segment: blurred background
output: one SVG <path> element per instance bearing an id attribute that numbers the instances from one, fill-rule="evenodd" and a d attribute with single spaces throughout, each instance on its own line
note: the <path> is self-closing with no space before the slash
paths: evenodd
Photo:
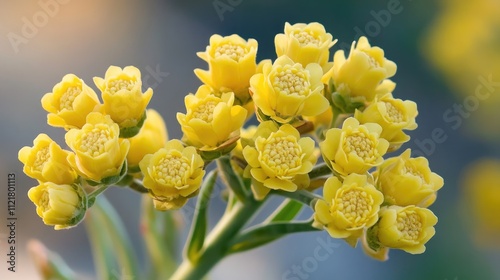
<path id="1" fill-rule="evenodd" d="M 200 84 L 193 72 L 194 68 L 208 68 L 195 54 L 204 50 L 212 34 L 230 35 L 235 33 L 245 38 L 254 38 L 259 42 L 258 59 L 275 58 L 274 35 L 283 32 L 284 23 L 319 22 L 339 41 L 331 50 L 347 49 L 353 40 L 362 35 L 367 36 L 371 44 L 382 47 L 389 59 L 397 63 L 395 98 L 415 100 L 419 107 L 418 129 L 411 132 L 412 140 L 404 146 L 429 159 L 431 169 L 445 178 L 445 185 L 431 208 L 439 218 L 435 235 L 421 256 L 393 250 L 387 262 L 382 263 L 366 257 L 360 248 L 354 249 L 338 240 L 327 260 L 317 262 L 316 268 L 296 278 L 285 277 L 294 265 L 301 266 L 328 237 L 326 232 L 299 234 L 287 237 L 262 248 L 227 258 L 212 271 L 212 279 L 500 279 L 500 123 L 500 0 L 421 0 L 323 1 L 205 0 L 201 1 L 65 0 L 14 1 L 0 0 L 0 170 L 2 187 L 0 191 L 0 254 L 0 279 L 39 279 L 26 250 L 26 243 L 33 238 L 39 239 L 51 250 L 58 252 L 83 279 L 94 279 L 94 267 L 84 225 L 66 231 L 56 231 L 42 223 L 26 193 L 36 182 L 24 175 L 16 154 L 22 146 L 30 146 L 37 135 L 44 131 L 64 147 L 64 131 L 46 125 L 46 113 L 41 107 L 40 98 L 68 73 L 75 73 L 93 87 L 92 76 L 103 76 L 109 65 L 138 67 L 149 78 L 145 85 L 155 89 L 150 106 L 160 112 L 167 122 L 170 138 L 181 138 L 181 131 L 175 119 L 176 112 L 184 110 L 184 95 L 195 91 Z M 112 189 L 105 193 L 123 218 L 144 267 L 146 260 L 138 227 L 139 195 L 130 191 Z M 7 173 L 16 173 L 16 237 L 17 261 L 15 274 L 7 271 L 7 227 Z M 215 222 L 224 209 L 222 199 L 214 198 L 210 221 Z M 432 140 L 436 130 L 447 136 L 445 142 Z M 190 215 L 184 215 L 183 223 L 190 224 Z"/>

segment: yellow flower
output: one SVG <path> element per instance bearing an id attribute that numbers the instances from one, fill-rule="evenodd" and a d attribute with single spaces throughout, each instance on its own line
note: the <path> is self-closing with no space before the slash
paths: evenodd
<path id="1" fill-rule="evenodd" d="M 358 238 L 362 235 L 364 229 L 372 226 L 378 221 L 378 212 L 384 199 L 382 193 L 375 188 L 368 180 L 367 175 L 349 174 L 342 183 L 337 177 L 330 177 L 325 183 L 323 191 L 324 200 L 318 200 L 314 208 L 314 222 L 317 227 L 326 229 L 329 234 L 334 238 L 344 238 L 350 245 L 355 246 Z"/>
<path id="2" fill-rule="evenodd" d="M 386 159 L 377 169 L 373 174 L 375 178 L 377 187 L 383 192 L 387 203 L 401 206 L 416 205 L 427 207 L 434 202 L 435 194 L 444 184 L 443 178 L 430 170 L 428 161 L 425 157 L 410 158 L 411 150 L 408 149 L 399 156 Z"/>
<path id="3" fill-rule="evenodd" d="M 145 110 L 150 101 L 154 91 L 149 87 L 146 92 L 142 93 L 142 83 L 140 70 L 133 66 L 129 66 L 122 68 L 115 66 L 110 66 L 106 72 L 104 79 L 99 77 L 94 77 L 94 82 L 101 91 L 106 114 L 110 115 L 112 120 L 118 124 L 120 128 L 140 126 L 140 123 L 144 116 Z"/>
<path id="4" fill-rule="evenodd" d="M 257 71 L 256 56 L 258 45 L 257 41 L 253 39 L 246 40 L 235 34 L 224 37 L 216 34 L 211 36 L 210 43 L 205 52 L 198 52 L 197 55 L 208 63 L 209 67 L 208 71 L 200 69 L 194 69 L 196 75 L 203 83 L 208 85 L 217 91 L 224 92 L 234 92 L 236 97 L 242 105 L 249 100 L 248 88 L 250 79 Z"/>
<path id="5" fill-rule="evenodd" d="M 45 94 L 42 98 L 41 102 L 44 109 L 49 112 L 47 119 L 48 124 L 55 127 L 62 127 L 68 130 L 72 128 L 81 128 L 85 123 L 86 117 L 90 112 L 99 111 L 101 105 L 97 95 L 94 90 L 85 84 L 84 81 L 73 74 L 68 74 L 63 77 L 62 81 L 54 86 L 52 92 Z"/>
<path id="6" fill-rule="evenodd" d="M 397 68 L 395 63 L 389 60 L 384 57 L 384 51 L 378 47 L 371 47 L 366 37 L 362 36 L 355 46 L 353 42 L 349 56 L 346 60 L 343 49 L 335 52 L 333 66 L 322 78 L 323 83 L 327 85 L 332 78 L 337 92 L 345 96 L 360 97 L 368 101 L 372 101 L 377 93 L 377 88 L 383 80 L 394 76 Z"/>
<path id="7" fill-rule="evenodd" d="M 361 124 L 354 118 L 350 117 L 344 121 L 342 129 L 336 128 L 329 129 L 326 133 L 325 141 L 321 142 L 320 146 L 325 162 L 336 172 L 343 176 L 353 173 L 363 174 L 371 168 L 380 165 L 383 161 L 382 157 L 386 152 L 389 146 L 389 142 L 383 138 L 379 138 L 382 128 L 377 123 L 371 123 Z"/>
<path id="8" fill-rule="evenodd" d="M 380 214 L 380 220 L 378 224 L 378 239 L 383 246 L 403 250 L 412 254 L 421 254 L 426 250 L 425 244 L 435 235 L 435 230 L 434 225 L 439 221 L 431 210 L 414 206 L 408 206 L 404 207 L 396 206 L 389 206 L 381 209 Z"/>
<path id="9" fill-rule="evenodd" d="M 417 128 L 417 125 L 415 119 L 418 114 L 416 103 L 408 100 L 394 99 L 391 93 L 389 93 L 380 98 L 376 98 L 375 101 L 368 106 L 362 111 L 356 110 L 354 117 L 362 124 L 367 123 L 378 123 L 382 128 L 381 137 L 389 141 L 390 144 L 389 151 L 397 150 L 402 144 L 409 141 L 410 137 L 402 131 L 405 130 L 413 130 Z"/>
<path id="10" fill-rule="evenodd" d="M 29 176 L 42 182 L 46 182 L 49 181 L 58 184 L 71 184 L 76 180 L 77 176 L 76 172 L 72 169 L 67 160 L 69 152 L 64 150 L 46 134 L 40 134 L 33 141 L 34 147 L 24 147 L 19 151 L 18 156 L 19 160 L 24 164 L 24 173 Z"/>
<path id="11" fill-rule="evenodd" d="M 253 145 L 254 141 L 253 138 L 257 130 L 257 126 L 253 125 L 248 127 L 240 129 L 240 137 L 236 143 L 237 143 L 235 147 L 231 152 L 231 160 L 230 162 L 233 168 L 238 174 L 243 175 L 244 169 L 242 169 L 242 166 L 246 165 L 243 154 L 243 149 L 249 144 Z"/>
<path id="12" fill-rule="evenodd" d="M 255 147 L 247 146 L 243 149 L 243 154 L 245 159 L 248 163 L 245 173 L 246 178 L 252 176 L 252 190 L 256 199 L 262 200 L 272 189 L 292 192 L 309 185 L 309 177 L 307 173 L 311 171 L 317 159 L 314 155 L 314 151 L 315 141 L 308 137 L 301 138 L 299 132 L 292 126 L 287 124 L 279 127 L 271 121 L 266 121 L 259 125 L 254 137 L 255 141 Z"/>
<path id="13" fill-rule="evenodd" d="M 83 219 L 87 205 L 85 194 L 81 191 L 77 185 L 61 184 L 61 185 L 50 182 L 43 182 L 37 186 L 30 189 L 28 193 L 28 197 L 36 206 L 36 211 L 46 225 L 55 226 L 56 230 L 68 228 L 74 226 Z"/>
<path id="14" fill-rule="evenodd" d="M 66 144 L 75 152 L 69 154 L 68 159 L 71 166 L 76 170 L 78 174 L 85 178 L 99 183 L 102 179 L 118 175 L 123 167 L 130 145 L 128 139 L 119 139 L 119 128 L 117 124 L 113 122 L 109 116 L 94 112 L 87 115 L 87 123 L 80 129 L 73 129 L 67 132 L 65 136 Z"/>
<path id="15" fill-rule="evenodd" d="M 165 122 L 159 113 L 152 109 L 147 109 L 147 118 L 145 121 L 143 126 L 140 131 L 136 136 L 129 138 L 130 144 L 130 149 L 127 155 L 127 161 L 129 168 L 134 167 L 138 167 L 139 163 L 146 154 L 152 154 L 164 146 L 168 139 L 168 135 Z"/>
<path id="16" fill-rule="evenodd" d="M 323 89 L 323 85 L 321 81 L 322 70 L 319 64 L 313 63 L 308 65 L 304 68 L 301 64 L 293 62 L 288 56 L 281 56 L 272 65 L 268 60 L 263 67 L 263 73 L 256 74 L 251 78 L 250 82 L 254 103 L 264 114 L 281 123 L 286 123 L 291 121 L 296 117 L 301 115 L 310 116 L 314 116 L 322 113 L 328 109 L 329 103 L 322 93 Z"/>
<path id="17" fill-rule="evenodd" d="M 155 205 L 158 210 L 164 210 L 177 209 L 181 207 L 186 203 L 188 198 L 194 196 L 198 191 L 205 173 L 203 160 L 194 147 L 190 146 L 185 148 L 180 141 L 175 139 L 167 142 L 166 146 L 153 154 L 147 154 L 139 164 L 141 170 L 144 175 L 143 185 L 149 190 L 150 194 L 155 200 Z"/>
<path id="18" fill-rule="evenodd" d="M 299 23 L 292 25 L 285 23 L 284 34 L 277 34 L 275 37 L 275 43 L 276 53 L 278 57 L 285 55 L 289 57 L 295 62 L 302 64 L 305 68 L 310 63 L 319 63 L 322 67 L 327 64 L 329 57 L 329 49 L 334 45 L 337 40 L 333 41 L 333 36 L 327 32 L 322 24 L 315 22 L 307 24 Z"/>
<path id="19" fill-rule="evenodd" d="M 177 119 L 180 124 L 187 143 L 196 147 L 206 150 L 214 149 L 232 137 L 239 135 L 239 131 L 246 119 L 247 112 L 242 106 L 234 105 L 234 95 L 232 92 L 224 93 L 219 97 L 213 95 L 211 90 L 208 86 L 204 85 L 199 87 L 195 95 L 190 94 L 185 97 L 185 103 L 188 114 L 177 113 Z"/>

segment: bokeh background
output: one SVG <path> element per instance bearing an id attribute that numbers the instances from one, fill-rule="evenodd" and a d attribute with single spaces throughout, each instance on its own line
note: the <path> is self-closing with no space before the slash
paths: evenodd
<path id="1" fill-rule="evenodd" d="M 193 68 L 206 68 L 205 63 L 194 54 L 204 50 L 211 34 L 229 35 L 235 33 L 245 38 L 255 38 L 259 43 L 258 59 L 274 58 L 274 35 L 283 32 L 284 22 L 319 22 L 340 41 L 331 49 L 347 48 L 355 38 L 365 34 L 372 44 L 384 48 L 387 57 L 398 64 L 395 97 L 417 101 L 419 110 L 418 129 L 411 132 L 412 140 L 405 145 L 427 156 L 432 170 L 445 178 L 445 185 L 432 209 L 439 218 L 436 235 L 428 244 L 425 254 L 413 255 L 391 250 L 389 261 L 382 263 L 366 257 L 360 248 L 354 249 L 340 241 L 326 261 L 319 262 L 315 270 L 297 278 L 282 278 L 293 265 L 301 265 L 328 236 L 325 232 L 299 234 L 287 237 L 262 248 L 227 258 L 212 271 L 212 279 L 500 279 L 500 148 L 500 10 L 500 0 L 418 0 L 325 1 L 207 0 L 200 1 L 66 0 L 14 1 L 0 0 L 0 200 L 0 279 L 39 279 L 26 250 L 26 243 L 33 238 L 39 239 L 50 249 L 59 253 L 83 279 L 95 279 L 90 249 L 83 225 L 71 230 L 57 231 L 44 225 L 36 215 L 34 205 L 28 200 L 26 192 L 37 183 L 23 174 L 16 152 L 23 146 L 32 145 L 32 140 L 43 131 L 63 145 L 63 131 L 46 125 L 46 113 L 41 107 L 39 99 L 68 73 L 74 73 L 91 85 L 93 76 L 102 76 L 109 65 L 125 66 L 134 65 L 150 78 L 146 84 L 155 90 L 151 105 L 166 118 L 170 138 L 178 138 L 182 136 L 175 119 L 176 112 L 184 110 L 183 97 L 200 85 L 193 72 Z M 130 191 L 113 189 L 106 194 L 122 217 L 131 236 L 143 266 L 147 263 L 138 227 L 139 195 Z M 6 191 L 8 173 L 16 173 L 17 262 L 15 274 L 7 271 Z M 215 222 L 222 212 L 223 200 L 214 198 L 210 221 Z M 447 140 L 429 143 L 435 129 L 444 131 Z M 478 87 L 489 96 L 481 100 L 473 97 Z M 56 3 L 48 14 L 44 9 L 44 3 Z M 184 215 L 183 223 L 189 224 L 190 215 Z M 154 70 L 163 72 L 155 77 Z"/>

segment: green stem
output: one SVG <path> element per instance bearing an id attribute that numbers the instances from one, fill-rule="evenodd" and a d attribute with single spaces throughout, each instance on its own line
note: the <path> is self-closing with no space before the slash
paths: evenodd
<path id="1" fill-rule="evenodd" d="M 184 258 L 183 262 L 172 277 L 171 280 L 199 280 L 218 263 L 221 259 L 227 255 L 230 241 L 234 238 L 243 227 L 254 215 L 259 208 L 263 203 L 263 201 L 257 201 L 253 199 L 246 199 L 245 204 L 241 203 L 237 203 L 229 214 L 222 217 L 222 218 L 207 238 L 205 245 L 196 263 L 192 263 L 188 258 Z"/>
<path id="2" fill-rule="evenodd" d="M 332 173 L 331 169 L 330 169 L 326 163 L 321 163 L 314 166 L 314 167 L 308 174 L 310 179 L 312 180 L 313 179 L 327 175 L 331 175 Z"/>
<path id="3" fill-rule="evenodd" d="M 226 185 L 234 192 L 236 196 L 240 201 L 244 201 L 250 196 L 247 192 L 243 180 L 236 173 L 233 169 L 231 165 L 229 156 L 223 156 L 216 160 L 218 168 L 220 172 L 220 175 Z"/>
<path id="4" fill-rule="evenodd" d="M 290 192 L 278 190 L 279 191 L 273 191 L 270 193 L 293 199 L 302 203 L 308 205 L 313 208 L 315 203 L 317 199 L 322 199 L 321 197 L 313 193 L 304 190 L 300 190 L 295 192 Z"/>
<path id="5" fill-rule="evenodd" d="M 140 193 L 148 193 L 148 189 L 146 189 L 143 185 L 141 181 L 134 179 L 129 185 L 129 187 L 133 190 L 134 190 Z"/>

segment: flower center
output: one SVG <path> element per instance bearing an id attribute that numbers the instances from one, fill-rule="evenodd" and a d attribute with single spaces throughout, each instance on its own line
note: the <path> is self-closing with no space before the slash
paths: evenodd
<path id="1" fill-rule="evenodd" d="M 225 55 L 226 56 L 237 62 L 246 55 L 248 51 L 244 48 L 239 45 L 234 44 L 230 43 L 226 43 L 228 44 L 223 44 L 217 47 L 215 51 L 215 58 L 217 58 Z"/>
<path id="2" fill-rule="evenodd" d="M 278 73 L 277 73 L 272 81 L 273 88 L 278 92 L 287 95 L 296 94 L 294 95 L 305 96 L 309 95 L 310 84 L 306 76 L 306 73 L 302 70 L 295 68 L 290 65 L 285 65 L 282 69 L 278 69 Z"/>
<path id="3" fill-rule="evenodd" d="M 398 230 L 402 233 L 404 238 L 408 240 L 416 240 L 419 238 L 422 227 L 422 222 L 420 216 L 414 212 L 402 212 L 397 214 L 397 226 Z"/>
<path id="4" fill-rule="evenodd" d="M 161 183 L 161 184 L 177 188 L 181 187 L 185 185 L 185 178 L 189 175 L 188 173 L 190 166 L 188 160 L 180 155 L 175 155 L 169 154 L 159 160 L 157 164 L 153 166 L 153 172 L 155 180 Z"/>
<path id="5" fill-rule="evenodd" d="M 208 123 L 212 121 L 213 120 L 213 116 L 214 108 L 216 107 L 217 103 L 218 102 L 212 101 L 205 101 L 207 102 L 200 103 L 196 106 L 192 112 L 191 117 L 192 118 L 197 118 L 202 120 Z"/>
<path id="6" fill-rule="evenodd" d="M 261 153 L 261 157 L 263 162 L 268 166 L 275 171 L 277 176 L 286 176 L 290 169 L 296 168 L 300 166 L 302 158 L 302 150 L 300 146 L 294 137 L 275 137 L 274 138 L 272 134 L 266 141 L 264 149 Z"/>
<path id="7" fill-rule="evenodd" d="M 33 165 L 35 170 L 41 172 L 43 169 L 44 165 L 50 158 L 49 146 L 47 146 L 37 151 L 34 163 Z"/>
<path id="8" fill-rule="evenodd" d="M 80 148 L 81 151 L 89 155 L 94 157 L 98 156 L 102 154 L 106 151 L 105 144 L 107 142 L 113 138 L 110 131 L 111 130 L 103 129 L 95 127 L 90 131 L 84 134 L 81 139 Z"/>
<path id="9" fill-rule="evenodd" d="M 346 137 L 346 141 L 344 143 L 344 150 L 348 153 L 354 153 L 361 158 L 366 162 L 370 162 L 375 160 L 376 156 L 376 150 L 374 149 L 374 145 L 373 141 L 362 132 L 354 132 L 354 133 Z"/>
<path id="10" fill-rule="evenodd" d="M 299 31 L 301 32 L 297 32 L 293 33 L 293 35 L 299 42 L 301 46 L 305 46 L 309 44 L 316 45 L 314 46 L 319 46 L 320 42 L 320 40 L 313 35 L 312 32 L 304 31 Z"/>
<path id="11" fill-rule="evenodd" d="M 49 193 L 46 189 L 42 194 L 39 201 L 39 205 L 38 206 L 42 209 L 42 213 L 43 212 L 47 211 L 50 207 L 49 200 L 50 200 Z"/>
<path id="12" fill-rule="evenodd" d="M 109 93 L 114 94 L 120 91 L 121 90 L 126 90 L 131 91 L 136 83 L 135 81 L 129 80 L 120 79 L 117 79 L 109 81 L 108 85 L 108 89 Z"/>
<path id="13" fill-rule="evenodd" d="M 405 164 L 403 167 L 403 172 L 407 174 L 410 174 L 417 177 L 421 178 L 424 183 L 425 181 L 423 174 L 419 171 L 417 170 L 412 166 L 408 164 Z"/>
<path id="14" fill-rule="evenodd" d="M 392 103 L 388 102 L 384 102 L 386 108 L 387 114 L 387 118 L 393 123 L 400 123 L 404 121 L 405 121 L 405 119 L 401 111 L 395 106 Z"/>
<path id="15" fill-rule="evenodd" d="M 69 110 L 73 110 L 73 103 L 75 99 L 81 92 L 81 88 L 79 87 L 68 87 L 65 93 L 61 96 L 60 100 L 59 109 L 61 111 L 64 109 Z"/>
<path id="16" fill-rule="evenodd" d="M 342 212 L 349 221 L 354 224 L 364 223 L 368 218 L 372 210 L 373 199 L 366 191 L 358 189 L 350 189 L 342 193 L 340 197 L 335 198 L 335 203 L 332 208 L 333 211 L 338 211 Z"/>

